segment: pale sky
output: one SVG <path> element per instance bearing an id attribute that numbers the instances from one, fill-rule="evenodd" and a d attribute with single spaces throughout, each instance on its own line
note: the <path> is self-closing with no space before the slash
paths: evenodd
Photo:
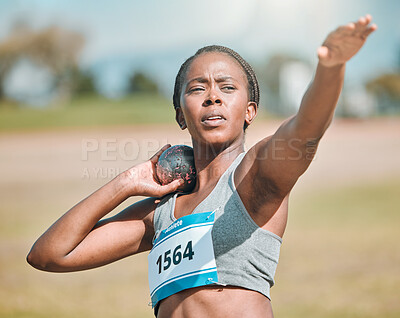
<path id="1" fill-rule="evenodd" d="M 363 80 L 391 70 L 400 64 L 400 1 L 396 0 L 224 0 L 204 0 L 200 1 L 180 0 L 149 0 L 135 1 L 121 0 L 117 1 L 95 0 L 0 0 L 0 40 L 6 36 L 13 22 L 17 19 L 27 19 L 34 27 L 39 28 L 54 24 L 85 33 L 87 41 L 82 58 L 83 65 L 90 65 L 110 57 L 149 54 L 156 56 L 158 52 L 186 52 L 177 57 L 177 67 L 186 58 L 188 49 L 193 53 L 197 48 L 209 44 L 219 44 L 230 46 L 251 62 L 260 63 L 276 52 L 281 52 L 295 54 L 311 62 L 316 62 L 316 50 L 328 33 L 339 25 L 355 20 L 361 15 L 368 13 L 372 15 L 379 28 L 359 54 L 348 66 L 348 79 Z"/>

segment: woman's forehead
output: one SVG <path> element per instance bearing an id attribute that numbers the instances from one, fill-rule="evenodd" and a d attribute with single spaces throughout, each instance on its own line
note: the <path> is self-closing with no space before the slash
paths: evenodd
<path id="1" fill-rule="evenodd" d="M 194 58 L 187 70 L 185 78 L 187 82 L 195 78 L 199 78 L 203 76 L 216 75 L 223 77 L 230 77 L 239 81 L 240 80 L 247 82 L 247 78 L 245 73 L 242 67 L 236 59 L 225 53 L 219 52 L 208 52 L 200 55 Z"/>

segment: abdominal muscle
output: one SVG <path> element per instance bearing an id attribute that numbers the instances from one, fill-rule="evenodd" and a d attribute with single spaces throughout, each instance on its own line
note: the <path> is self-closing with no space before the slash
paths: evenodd
<path id="1" fill-rule="evenodd" d="M 232 318 L 273 318 L 273 315 L 270 301 L 267 297 L 255 291 L 233 286 L 202 286 L 181 291 L 161 301 L 157 317 L 158 318 L 223 318 L 227 317 Z"/>

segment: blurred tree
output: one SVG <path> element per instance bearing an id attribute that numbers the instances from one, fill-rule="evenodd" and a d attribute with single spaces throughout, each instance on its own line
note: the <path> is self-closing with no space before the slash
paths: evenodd
<path id="1" fill-rule="evenodd" d="M 54 77 L 59 98 L 69 98 L 72 91 L 72 78 L 70 70 L 77 69 L 79 52 L 83 49 L 84 39 L 82 35 L 76 32 L 68 31 L 56 26 L 52 26 L 39 31 L 31 30 L 26 24 L 16 24 L 8 37 L 0 45 L 0 98 L 4 98 L 3 83 L 8 73 L 21 58 L 29 59 L 35 64 L 44 66 L 50 69 Z"/>
<path id="2" fill-rule="evenodd" d="M 367 89 L 371 92 L 377 95 L 388 95 L 390 98 L 400 100 L 400 73 L 393 73 L 391 74 L 385 74 L 378 77 L 372 80 L 367 83 Z"/>
<path id="3" fill-rule="evenodd" d="M 398 62 L 397 69 L 394 69 L 393 72 L 380 75 L 366 83 L 366 89 L 373 94 L 374 94 L 378 102 L 378 112 L 383 113 L 400 113 L 400 46 L 398 52 Z"/>
<path id="4" fill-rule="evenodd" d="M 390 113 L 394 112 L 399 113 L 400 111 L 400 71 L 395 73 L 383 74 L 372 80 L 367 83 L 366 86 L 367 90 L 372 93 L 377 97 L 378 103 L 378 112 L 383 113 Z"/>
<path id="5" fill-rule="evenodd" d="M 75 67 L 70 70 L 70 74 L 69 74 L 71 82 L 71 92 L 73 96 L 78 96 L 96 94 L 97 92 L 96 88 L 93 74 L 89 71 L 82 70 L 76 67 Z"/>
<path id="6" fill-rule="evenodd" d="M 158 94 L 159 91 L 157 83 L 155 82 L 150 78 L 148 76 L 141 72 L 136 72 L 132 74 L 133 75 L 129 78 L 128 87 L 128 93 L 132 94 L 133 93 L 154 93 Z"/>

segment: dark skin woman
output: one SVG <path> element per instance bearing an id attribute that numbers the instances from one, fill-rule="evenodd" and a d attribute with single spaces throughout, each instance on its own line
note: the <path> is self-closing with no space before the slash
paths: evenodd
<path id="1" fill-rule="evenodd" d="M 331 122 L 343 83 L 346 62 L 356 54 L 376 27 L 371 21 L 371 16 L 367 15 L 354 22 L 340 27 L 329 34 L 317 53 L 319 61 L 314 78 L 303 98 L 298 113 L 285 121 L 273 135 L 263 138 L 253 147 L 247 151 L 234 173 L 234 182 L 241 200 L 248 213 L 258 226 L 280 237 L 284 235 L 287 219 L 289 194 L 298 179 L 308 168 L 320 140 Z M 153 223 L 154 212 L 161 197 L 176 191 L 183 181 L 178 180 L 163 186 L 158 183 L 155 174 L 155 165 L 159 156 L 170 145 L 166 145 L 149 160 L 125 171 L 73 207 L 51 226 L 34 244 L 27 258 L 28 262 L 37 269 L 54 272 L 72 272 L 98 267 L 132 255 L 152 249 L 152 240 L 155 234 Z M 187 129 L 192 137 L 197 175 L 196 185 L 192 193 L 177 196 L 174 215 L 177 219 L 191 213 L 213 190 L 221 176 L 240 153 L 244 152 L 244 127 L 250 126 L 257 115 L 258 104 L 249 98 L 249 81 L 241 65 L 228 54 L 221 52 L 206 52 L 195 57 L 187 68 L 180 90 L 179 105 L 176 109 L 176 119 L 181 129 Z M 256 291 L 236 286 L 214 286 L 210 285 L 186 289 L 165 298 L 159 305 L 158 317 L 273 317 L 270 299 Z M 106 215 L 124 201 L 132 196 L 145 196 L 150 197 L 132 205 L 113 217 L 103 219 Z"/>

